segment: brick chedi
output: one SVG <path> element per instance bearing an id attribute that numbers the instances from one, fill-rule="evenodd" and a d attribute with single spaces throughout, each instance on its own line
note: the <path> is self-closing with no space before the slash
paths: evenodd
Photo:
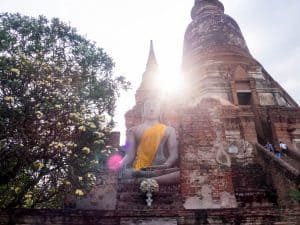
<path id="1" fill-rule="evenodd" d="M 261 166 L 257 160 L 257 152 L 252 144 L 259 142 L 264 145 L 268 140 L 278 147 L 279 140 L 283 141 L 288 144 L 292 155 L 299 155 L 300 110 L 297 104 L 286 92 L 267 72 L 259 62 L 251 55 L 238 24 L 229 16 L 224 13 L 224 5 L 219 0 L 196 0 L 191 12 L 192 22 L 188 25 L 185 35 L 183 51 L 183 71 L 187 89 L 181 117 L 183 132 L 182 140 L 184 144 L 182 151 L 182 161 L 186 157 L 191 159 L 191 163 L 181 163 L 184 169 L 182 180 L 188 185 L 182 190 L 187 197 L 192 195 L 202 197 L 199 193 L 199 188 L 203 188 L 203 184 L 194 189 L 196 184 L 190 174 L 199 168 L 204 167 L 205 174 L 198 170 L 198 177 L 206 178 L 207 171 L 211 171 L 208 180 L 204 184 L 210 187 L 216 202 L 221 199 L 220 192 L 227 190 L 226 194 L 230 193 L 230 179 L 232 179 L 233 189 L 239 205 L 247 205 L 260 203 L 264 204 L 268 201 L 274 201 L 269 198 L 267 192 L 274 189 L 268 182 L 255 182 L 255 180 L 266 180 L 263 172 L 257 173 Z M 225 153 L 230 155 L 231 166 L 229 170 L 219 169 L 213 166 L 213 158 L 216 153 L 213 145 L 222 141 Z M 277 189 L 297 188 L 299 181 L 290 186 L 278 187 L 277 181 L 273 181 Z M 287 193 L 276 196 L 282 204 L 286 200 Z M 219 182 L 213 182 L 215 175 L 220 177 Z M 229 185 L 220 185 L 224 182 Z M 199 155 L 198 159 L 195 154 Z"/>
<path id="2" fill-rule="evenodd" d="M 191 13 L 192 21 L 189 25 L 185 34 L 183 56 L 183 67 L 186 81 L 190 83 L 189 87 L 191 95 L 190 97 L 196 100 L 209 96 L 219 97 L 228 101 L 236 105 L 278 105 L 283 106 L 296 107 L 297 103 L 285 92 L 279 84 L 275 82 L 272 78 L 256 60 L 251 56 L 238 24 L 229 16 L 224 13 L 224 7 L 222 3 L 216 0 L 196 0 Z"/>
<path id="3" fill-rule="evenodd" d="M 189 25 L 185 34 L 183 56 L 183 70 L 185 74 L 185 78 L 188 88 L 188 99 L 196 104 L 203 98 L 208 97 L 213 97 L 221 99 L 237 106 L 243 111 L 247 111 L 249 115 L 255 116 L 255 123 L 257 135 L 250 141 L 255 141 L 256 137 L 262 143 L 267 140 L 272 141 L 276 144 L 281 140 L 291 145 L 295 148 L 299 143 L 299 120 L 297 115 L 285 116 L 285 121 L 281 121 L 281 125 L 276 124 L 276 126 L 294 127 L 294 131 L 288 131 L 280 132 L 278 128 L 271 131 L 271 120 L 277 120 L 271 116 L 261 112 L 270 108 L 287 108 L 297 112 L 298 105 L 286 92 L 267 72 L 260 63 L 251 56 L 238 24 L 229 16 L 224 13 L 224 6 L 220 1 L 214 0 L 196 0 L 191 13 L 192 21 Z M 277 109 L 278 115 L 281 114 Z"/>

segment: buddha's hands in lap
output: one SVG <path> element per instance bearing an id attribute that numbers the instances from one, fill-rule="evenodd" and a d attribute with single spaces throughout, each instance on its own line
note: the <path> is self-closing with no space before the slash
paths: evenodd
<path id="1" fill-rule="evenodd" d="M 170 168 L 170 166 L 163 164 L 161 165 L 153 165 L 148 167 L 147 169 L 157 170 Z"/>

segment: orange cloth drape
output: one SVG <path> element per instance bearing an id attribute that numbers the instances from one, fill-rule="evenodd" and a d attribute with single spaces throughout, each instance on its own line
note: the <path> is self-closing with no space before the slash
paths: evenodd
<path id="1" fill-rule="evenodd" d="M 138 146 L 136 159 L 135 160 L 133 164 L 133 169 L 138 170 L 151 166 L 152 162 L 154 158 L 160 143 L 165 133 L 166 126 L 162 124 L 157 124 L 147 129 L 143 134 L 140 142 Z"/>

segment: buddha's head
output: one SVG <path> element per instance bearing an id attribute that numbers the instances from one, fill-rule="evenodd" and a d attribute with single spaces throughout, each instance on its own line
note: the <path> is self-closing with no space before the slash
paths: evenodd
<path id="1" fill-rule="evenodd" d="M 161 109 L 160 105 L 160 101 L 158 99 L 154 98 L 150 98 L 145 101 L 143 107 L 143 118 L 146 120 L 152 120 L 159 119 L 160 115 L 160 109 Z"/>

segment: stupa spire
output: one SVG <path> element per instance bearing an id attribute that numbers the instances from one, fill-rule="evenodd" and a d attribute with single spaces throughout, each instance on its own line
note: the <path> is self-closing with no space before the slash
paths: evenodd
<path id="1" fill-rule="evenodd" d="M 154 52 L 153 41 L 154 40 L 150 40 L 150 47 L 149 54 L 146 66 L 146 70 L 152 68 L 154 65 L 156 68 L 157 64 L 156 57 Z"/>
<path id="2" fill-rule="evenodd" d="M 143 74 L 141 83 L 136 93 L 136 102 L 139 103 L 143 102 L 147 97 L 152 96 L 156 93 L 157 93 L 157 86 L 158 70 L 158 66 L 155 54 L 154 51 L 153 42 L 151 39 L 150 44 L 150 48 L 147 62 L 145 71 Z"/>

